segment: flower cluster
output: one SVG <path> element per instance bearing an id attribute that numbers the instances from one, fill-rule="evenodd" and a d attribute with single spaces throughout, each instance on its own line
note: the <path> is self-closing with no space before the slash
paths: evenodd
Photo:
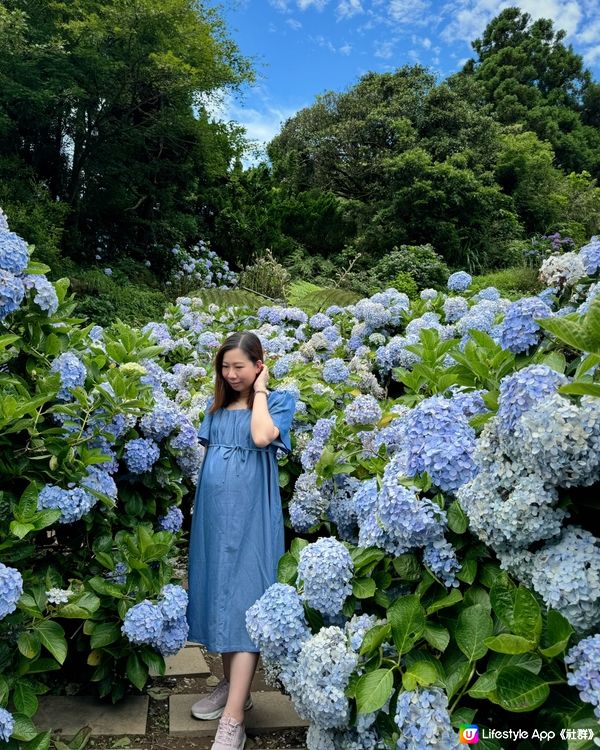
<path id="1" fill-rule="evenodd" d="M 169 531 L 172 533 L 178 533 L 181 529 L 183 522 L 183 513 L 177 506 L 171 506 L 165 515 L 159 517 L 158 522 L 158 529 Z"/>
<path id="2" fill-rule="evenodd" d="M 448 700 L 446 695 L 440 688 L 431 687 L 412 691 L 404 691 L 400 693 L 397 704 L 395 718 L 400 734 L 396 744 L 397 750 L 451 750 L 459 748 L 458 735 L 451 725 L 448 709 Z"/>
<path id="3" fill-rule="evenodd" d="M 345 600 L 352 592 L 351 581 L 354 569 L 350 554 L 345 546 L 332 537 L 327 538 L 320 538 L 314 543 L 308 545 L 301 550 L 298 567 L 298 576 L 303 585 L 302 597 L 307 604 L 325 615 L 334 616 L 340 613 Z"/>
<path id="4" fill-rule="evenodd" d="M 187 594 L 182 587 L 174 585 L 168 585 L 163 588 L 158 603 L 154 604 L 147 599 L 135 605 L 128 610 L 123 621 L 122 630 L 123 635 L 134 644 L 146 644 L 152 646 L 163 655 L 172 655 L 177 653 L 185 644 L 189 630 L 186 618 L 186 611 L 188 600 Z"/>
<path id="5" fill-rule="evenodd" d="M 360 425 L 375 424 L 381 420 L 382 412 L 377 399 L 370 395 L 359 395 L 344 409 L 344 421 L 349 425 Z"/>
<path id="6" fill-rule="evenodd" d="M 325 382 L 332 384 L 342 383 L 348 380 L 350 373 L 346 364 L 342 359 L 336 358 L 328 359 L 323 367 L 323 378 Z"/>
<path id="7" fill-rule="evenodd" d="M 114 502 L 117 497 L 117 486 L 108 472 L 96 466 L 90 466 L 86 475 L 81 481 L 79 486 L 71 486 L 65 489 L 57 485 L 45 485 L 41 490 L 38 496 L 38 509 L 56 509 L 62 512 L 57 522 L 63 524 L 72 523 L 79 520 L 91 510 L 96 504 L 98 499 L 96 493 L 107 497 Z"/>
<path id="8" fill-rule="evenodd" d="M 134 474 L 142 474 L 150 471 L 160 456 L 160 447 L 152 440 L 141 438 L 137 438 L 127 442 L 124 451 L 124 459 L 127 466 L 128 470 Z"/>
<path id="9" fill-rule="evenodd" d="M 458 271 L 450 275 L 448 279 L 447 286 L 449 290 L 457 292 L 465 291 L 471 284 L 472 280 L 472 276 L 466 272 L 462 271 Z"/>
<path id="10" fill-rule="evenodd" d="M 0 562 L 0 620 L 1 620 L 16 609 L 17 603 L 23 591 L 23 580 L 20 572 L 14 568 L 8 567 Z"/>
<path id="11" fill-rule="evenodd" d="M 552 310 L 538 297 L 527 297 L 518 300 L 510 305 L 501 324 L 499 335 L 500 344 L 503 348 L 515 353 L 524 353 L 539 343 L 541 329 L 536 320 L 552 316 Z"/>
<path id="12" fill-rule="evenodd" d="M 330 418 L 322 418 L 317 421 L 314 426 L 311 439 L 304 449 L 301 455 L 301 462 L 305 471 L 310 471 L 314 468 L 320 457 L 324 446 L 328 439 L 336 420 L 334 416 Z"/>
<path id="13" fill-rule="evenodd" d="M 538 401 L 556 392 L 559 386 L 567 383 L 567 377 L 545 365 L 530 365 L 504 378 L 500 384 L 498 418 L 506 433 L 512 432 L 521 416 Z"/>
<path id="14" fill-rule="evenodd" d="M 188 251 L 177 244 L 171 251 L 174 257 L 175 265 L 171 278 L 171 283 L 180 283 L 187 278 L 195 287 L 210 288 L 219 287 L 225 289 L 235 286 L 238 279 L 237 274 L 230 270 L 227 261 L 220 258 L 209 246 L 208 242 L 201 240 Z"/>
<path id="15" fill-rule="evenodd" d="M 580 254 L 569 252 L 561 255 L 553 255 L 547 258 L 542 264 L 539 274 L 540 280 L 548 286 L 556 286 L 559 290 L 567 286 L 572 286 L 587 274 L 583 259 Z"/>
<path id="16" fill-rule="evenodd" d="M 14 717 L 9 711 L 3 708 L 0 708 L 0 740 L 6 742 L 10 740 L 14 730 Z"/>
<path id="17" fill-rule="evenodd" d="M 600 720 L 600 634 L 596 634 L 583 639 L 569 650 L 565 656 L 565 663 L 569 668 L 567 675 L 568 684 L 578 689 L 581 700 L 593 705 L 596 717 Z"/>
<path id="18" fill-rule="evenodd" d="M 329 503 L 329 497 L 327 491 L 327 485 L 317 486 L 317 476 L 315 472 L 310 471 L 302 473 L 297 479 L 289 506 L 290 519 L 294 529 L 299 532 L 308 531 L 317 521 L 321 515 L 327 510 Z"/>
<path id="19" fill-rule="evenodd" d="M 579 252 L 579 256 L 582 262 L 587 275 L 591 275 L 596 273 L 600 267 L 600 238 L 594 235 L 587 244 L 581 247 Z"/>
<path id="20" fill-rule="evenodd" d="M 77 355 L 73 352 L 65 352 L 57 357 L 53 362 L 50 368 L 51 372 L 59 374 L 60 380 L 60 388 L 56 397 L 66 402 L 72 398 L 71 389 L 77 387 L 83 386 L 85 382 L 87 374 L 86 367 Z"/>

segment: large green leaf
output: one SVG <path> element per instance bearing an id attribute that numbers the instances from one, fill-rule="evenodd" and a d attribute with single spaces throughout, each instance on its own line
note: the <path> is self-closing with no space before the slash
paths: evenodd
<path id="1" fill-rule="evenodd" d="M 392 628 L 392 636 L 399 655 L 409 652 L 423 634 L 425 629 L 425 613 L 417 595 L 408 595 L 395 600 L 387 612 L 387 618 Z"/>
<path id="2" fill-rule="evenodd" d="M 587 353 L 600 353 L 600 296 L 596 295 L 592 301 L 586 314 L 576 319 L 564 318 L 548 318 L 537 321 L 543 328 L 571 347 Z"/>
<path id="3" fill-rule="evenodd" d="M 547 615 L 545 627 L 542 634 L 540 653 L 547 658 L 551 658 L 563 652 L 567 646 L 570 638 L 574 631 L 573 628 L 565 617 L 555 610 L 551 609 Z"/>
<path id="4" fill-rule="evenodd" d="M 501 634 L 485 639 L 485 645 L 492 650 L 504 654 L 519 654 L 526 653 L 533 650 L 536 646 L 535 642 L 526 639 L 520 636 L 507 633 L 501 633 Z"/>
<path id="5" fill-rule="evenodd" d="M 20 713 L 30 718 L 35 714 L 38 708 L 38 700 L 34 691 L 27 681 L 21 679 L 16 681 L 12 693 L 12 697 L 16 710 Z"/>
<path id="6" fill-rule="evenodd" d="M 460 649 L 471 662 L 475 661 L 485 655 L 488 649 L 484 642 L 490 637 L 493 631 L 493 622 L 489 612 L 481 605 L 477 604 L 466 608 L 460 612 L 454 634 L 456 642 Z"/>
<path id="7" fill-rule="evenodd" d="M 540 677 L 527 670 L 513 666 L 503 668 L 499 671 L 496 683 L 496 694 L 499 704 L 508 711 L 515 712 L 526 712 L 534 710 L 543 704 L 548 697 L 550 692 L 548 684 Z"/>
<path id="8" fill-rule="evenodd" d="M 532 593 L 523 586 L 516 587 L 506 583 L 505 579 L 500 578 L 492 587 L 490 594 L 491 606 L 498 617 L 511 632 L 528 640 L 538 642 L 541 634 L 542 624 L 542 618 L 540 606 Z"/>
<path id="9" fill-rule="evenodd" d="M 364 714 L 374 712 L 381 708 L 392 694 L 393 686 L 393 669 L 379 669 L 361 676 L 356 685 L 355 689 L 358 712 Z"/>
<path id="10" fill-rule="evenodd" d="M 92 649 L 100 648 L 108 645 L 118 640 L 121 636 L 121 631 L 120 626 L 114 623 L 104 622 L 98 624 L 95 628 L 90 640 L 90 645 Z"/>
<path id="11" fill-rule="evenodd" d="M 68 649 L 63 628 L 57 622 L 50 620 L 46 620 L 37 623 L 34 627 L 34 631 L 39 637 L 41 642 L 61 665 L 64 663 Z"/>
<path id="12" fill-rule="evenodd" d="M 148 668 L 137 653 L 133 653 L 128 657 L 127 666 L 127 676 L 131 683 L 140 690 L 144 689 L 148 676 Z"/>

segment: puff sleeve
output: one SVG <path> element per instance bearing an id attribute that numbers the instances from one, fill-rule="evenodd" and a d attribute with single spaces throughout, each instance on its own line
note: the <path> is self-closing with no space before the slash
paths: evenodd
<path id="1" fill-rule="evenodd" d="M 207 446 L 209 442 L 210 431 L 213 415 L 208 412 L 209 409 L 214 401 L 214 397 L 209 397 L 205 410 L 205 415 L 203 420 L 198 431 L 198 438 L 202 445 Z"/>
<path id="2" fill-rule="evenodd" d="M 296 406 L 295 398 L 293 394 L 287 391 L 274 391 L 269 394 L 268 401 L 268 406 L 269 412 L 274 424 L 279 430 L 280 434 L 270 445 L 284 450 L 288 453 L 291 453 L 291 443 L 290 430 Z"/>

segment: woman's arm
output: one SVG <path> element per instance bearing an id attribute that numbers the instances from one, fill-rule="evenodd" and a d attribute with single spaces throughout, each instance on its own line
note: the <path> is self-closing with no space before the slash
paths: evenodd
<path id="1" fill-rule="evenodd" d="M 263 364 L 263 368 L 259 374 L 254 384 L 254 399 L 251 418 L 251 436 L 253 441 L 257 447 L 266 447 L 276 439 L 279 435 L 279 430 L 274 424 L 269 412 L 267 400 L 267 386 L 269 374 L 267 366 Z"/>

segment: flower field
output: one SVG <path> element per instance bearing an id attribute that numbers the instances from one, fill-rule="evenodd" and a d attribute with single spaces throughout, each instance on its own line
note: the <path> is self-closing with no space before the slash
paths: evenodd
<path id="1" fill-rule="evenodd" d="M 101 695 L 117 701 L 131 685 L 143 690 L 151 667 L 161 671 L 165 655 L 176 653 L 186 639 L 186 594 L 173 573 L 186 540 L 181 525 L 189 512 L 202 455 L 196 432 L 213 387 L 212 357 L 226 334 L 251 329 L 263 340 L 273 388 L 291 391 L 296 397 L 292 455 L 279 458 L 289 546 L 279 565 L 279 579 L 247 613 L 247 626 L 270 675 L 289 693 L 299 714 L 310 721 L 308 750 L 438 749 L 458 747 L 461 724 L 496 730 L 527 729 L 532 740 L 519 746 L 586 750 L 600 734 L 600 535 L 598 489 L 600 478 L 600 285 L 600 242 L 595 238 L 576 251 L 548 255 L 539 273 L 547 288 L 538 296 L 509 301 L 492 287 L 471 294 L 468 273 L 453 273 L 444 291 L 425 289 L 416 301 L 391 288 L 347 306 L 332 305 L 311 317 L 296 307 L 219 307 L 196 297 L 180 297 L 162 319 L 139 330 L 117 323 L 105 330 L 73 317 L 74 303 L 64 279 L 53 284 L 0 215 L 0 747 L 45 750 L 51 736 L 34 728 L 38 698 L 62 675 L 78 669 Z M 498 749 L 509 745 L 481 735 L 479 746 Z"/>

